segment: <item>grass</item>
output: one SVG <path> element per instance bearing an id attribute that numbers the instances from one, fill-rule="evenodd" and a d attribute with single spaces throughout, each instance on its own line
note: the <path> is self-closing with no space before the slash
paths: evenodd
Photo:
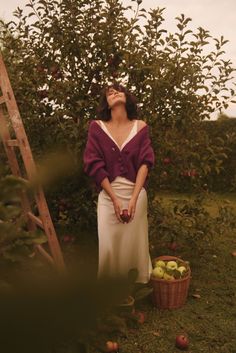
<path id="1" fill-rule="evenodd" d="M 209 193 L 211 194 L 206 194 L 206 199 L 205 206 L 208 211 L 214 216 L 216 215 L 218 207 L 218 205 L 222 205 L 222 206 L 227 204 L 231 206 L 234 210 L 236 213 L 236 194 L 232 193 L 231 194 L 221 193 Z M 190 200 L 195 198 L 195 195 L 193 194 L 175 193 L 162 192 L 158 193 L 157 198 L 160 198 L 164 200 L 167 204 L 172 200 L 185 199 Z"/>
<path id="2" fill-rule="evenodd" d="M 232 250 L 236 250 L 236 243 L 233 234 L 229 234 L 219 239 L 215 239 L 211 249 L 209 249 L 200 257 L 196 257 L 196 253 L 193 249 L 189 249 L 184 254 L 178 251 L 174 254 L 190 261 L 192 273 L 188 298 L 184 307 L 173 310 L 159 310 L 153 306 L 149 299 L 142 303 L 137 303 L 136 309 L 146 312 L 147 316 L 147 321 L 136 330 L 129 332 L 128 337 L 119 339 L 123 353 L 139 353 L 143 352 L 152 353 L 172 353 L 180 351 L 174 345 L 176 335 L 183 333 L 189 336 L 190 343 L 189 352 L 196 353 L 204 352 L 205 353 L 236 353 L 236 347 L 235 327 L 236 317 L 236 302 L 235 298 L 236 288 L 236 258 L 231 255 Z M 173 254 L 173 252 L 159 248 L 159 254 Z M 192 296 L 197 293 L 201 297 L 197 299 Z"/>

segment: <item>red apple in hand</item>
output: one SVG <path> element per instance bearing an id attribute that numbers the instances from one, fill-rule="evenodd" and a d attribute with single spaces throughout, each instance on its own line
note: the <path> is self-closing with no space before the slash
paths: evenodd
<path id="1" fill-rule="evenodd" d="M 182 350 L 186 350 L 187 349 L 189 345 L 189 341 L 187 337 L 184 335 L 178 335 L 176 338 L 175 345 L 176 343 L 176 347 Z"/>
<path id="2" fill-rule="evenodd" d="M 124 209 L 123 208 L 122 213 L 120 216 L 122 220 L 124 223 L 128 223 L 130 219 L 130 215 L 128 215 L 128 209 Z"/>

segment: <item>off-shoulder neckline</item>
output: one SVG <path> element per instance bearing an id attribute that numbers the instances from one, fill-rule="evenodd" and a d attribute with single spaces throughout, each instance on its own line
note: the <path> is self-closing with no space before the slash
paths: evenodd
<path id="1" fill-rule="evenodd" d="M 147 124 L 139 130 L 128 142 L 124 145 L 122 149 L 119 150 L 121 151 L 138 135 L 145 129 L 148 129 L 148 125 Z M 103 129 L 100 125 L 100 123 L 99 125 L 95 119 L 93 120 L 92 120 L 99 128 L 114 144 L 115 142 L 111 138 Z M 117 144 L 115 145 L 119 148 L 117 145 Z"/>

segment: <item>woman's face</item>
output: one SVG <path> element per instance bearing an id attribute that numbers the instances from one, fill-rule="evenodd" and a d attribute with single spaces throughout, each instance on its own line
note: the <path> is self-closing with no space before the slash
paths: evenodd
<path id="1" fill-rule="evenodd" d="M 119 91 L 112 87 L 111 88 L 110 87 L 106 93 L 106 96 L 108 105 L 111 109 L 115 106 L 121 104 L 125 105 L 126 101 L 126 97 L 124 92 Z"/>

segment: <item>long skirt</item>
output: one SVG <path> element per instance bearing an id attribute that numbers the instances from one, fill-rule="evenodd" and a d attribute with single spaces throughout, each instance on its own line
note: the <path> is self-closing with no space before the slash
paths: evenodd
<path id="1" fill-rule="evenodd" d="M 152 269 L 151 261 L 149 253 L 148 230 L 147 207 L 148 203 L 146 189 L 142 188 L 137 199 L 136 208 L 133 220 L 128 223 L 121 223 L 117 218 L 114 209 L 113 203 L 109 195 L 103 189 L 98 196 L 97 211 L 99 250 L 99 256 L 98 277 L 103 276 L 113 277 L 120 276 L 126 276 L 131 269 L 138 269 L 138 277 L 136 282 L 143 283 L 148 283 Z M 128 209 L 128 204 L 133 192 L 135 184 L 123 177 L 118 177 L 111 183 L 113 191 L 122 203 L 122 209 Z"/>

